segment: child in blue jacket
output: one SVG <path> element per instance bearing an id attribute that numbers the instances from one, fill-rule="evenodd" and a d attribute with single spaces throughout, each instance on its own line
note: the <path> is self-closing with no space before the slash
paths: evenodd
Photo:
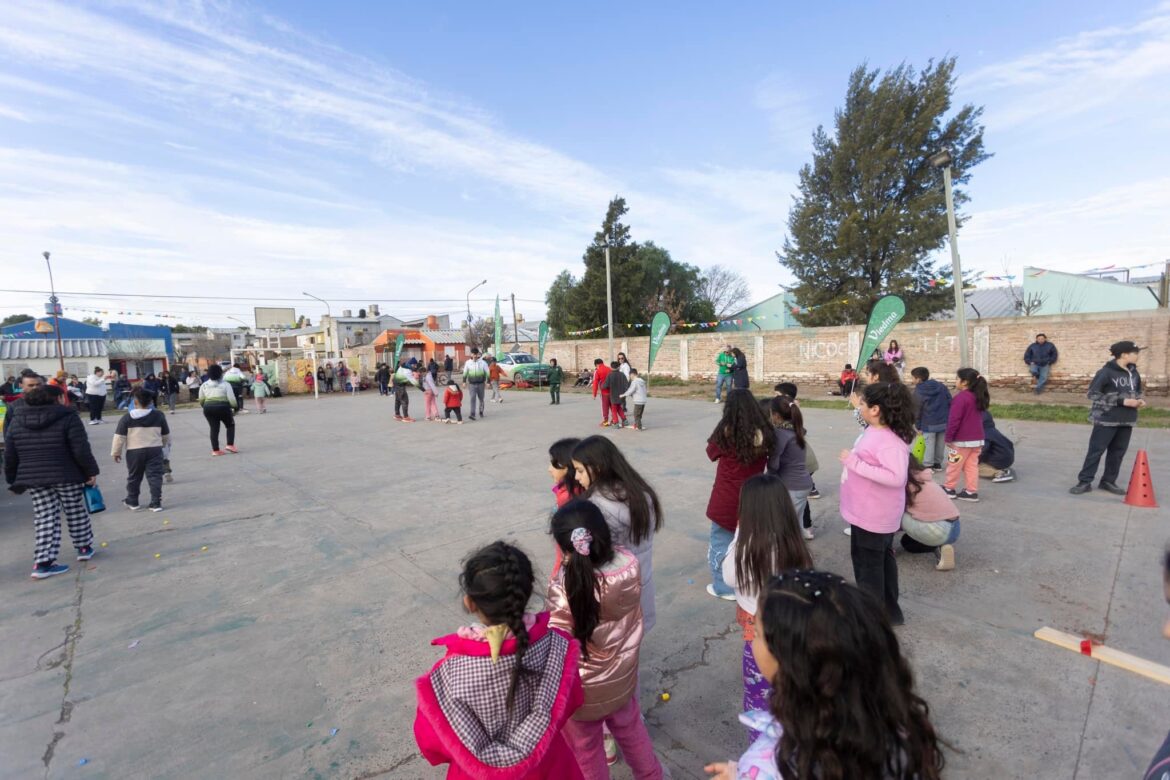
<path id="1" fill-rule="evenodd" d="M 942 383 L 930 378 L 929 369 L 920 366 L 912 369 L 911 373 L 915 384 L 914 395 L 919 406 L 917 418 L 917 427 L 924 437 L 925 447 L 923 457 L 923 465 L 934 470 L 942 469 L 941 457 L 945 451 L 944 439 L 951 403 L 951 396 L 947 387 Z"/>

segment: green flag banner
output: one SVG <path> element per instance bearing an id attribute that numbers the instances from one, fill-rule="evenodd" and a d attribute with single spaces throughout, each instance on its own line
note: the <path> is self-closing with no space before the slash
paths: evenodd
<path id="1" fill-rule="evenodd" d="M 872 309 L 855 366 L 859 374 L 875 348 L 879 347 L 895 326 L 905 315 L 906 310 L 904 301 L 898 295 L 886 295 L 876 301 Z"/>
<path id="2" fill-rule="evenodd" d="M 493 356 L 498 357 L 501 351 L 502 333 L 502 320 L 500 310 L 499 296 L 497 295 L 495 303 L 495 310 L 494 314 L 495 322 Z"/>
<path id="3" fill-rule="evenodd" d="M 647 369 L 647 375 L 649 375 L 654 361 L 659 350 L 670 328 L 671 324 L 670 318 L 668 314 L 664 312 L 659 312 L 654 315 L 651 323 L 650 334 L 650 340 Z"/>
<path id="4" fill-rule="evenodd" d="M 546 321 L 542 321 L 539 323 L 538 334 L 538 363 L 543 363 L 543 357 L 549 333 L 549 327 Z"/>
<path id="5" fill-rule="evenodd" d="M 399 333 L 395 341 L 394 350 L 394 358 L 393 365 L 396 370 L 398 367 L 402 350 L 405 342 L 405 333 Z"/>

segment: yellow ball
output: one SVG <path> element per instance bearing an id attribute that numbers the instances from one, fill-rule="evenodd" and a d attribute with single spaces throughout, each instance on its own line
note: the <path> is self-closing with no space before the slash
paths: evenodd
<path id="1" fill-rule="evenodd" d="M 671 697 L 669 693 L 665 692 L 661 694 L 661 700 L 665 702 L 669 701 Z"/>
<path id="2" fill-rule="evenodd" d="M 201 546 L 201 551 L 207 551 L 208 549 L 208 547 L 207 546 L 203 546 L 202 548 Z"/>
<path id="3" fill-rule="evenodd" d="M 161 558 L 161 554 L 157 553 L 155 553 L 154 556 L 155 559 Z"/>
<path id="4" fill-rule="evenodd" d="M 108 547 L 108 543 L 106 542 L 101 542 L 100 545 L 103 549 L 104 548 Z"/>
<path id="5" fill-rule="evenodd" d="M 169 520 L 163 520 L 163 525 L 167 525 L 169 524 Z"/>

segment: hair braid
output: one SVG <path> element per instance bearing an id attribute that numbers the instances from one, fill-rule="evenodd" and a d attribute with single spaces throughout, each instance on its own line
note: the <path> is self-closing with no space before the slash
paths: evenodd
<path id="1" fill-rule="evenodd" d="M 509 548 L 505 553 L 503 561 L 503 572 L 505 587 L 504 601 L 505 607 L 504 621 L 516 639 L 516 649 L 513 669 L 505 706 L 511 710 L 523 665 L 523 657 L 529 645 L 529 638 L 524 619 L 525 609 L 532 591 L 533 576 L 530 562 L 516 548 Z"/>

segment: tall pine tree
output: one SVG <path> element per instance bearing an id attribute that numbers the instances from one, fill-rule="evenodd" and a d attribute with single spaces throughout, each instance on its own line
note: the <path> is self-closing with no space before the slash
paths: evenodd
<path id="1" fill-rule="evenodd" d="M 802 324 L 815 326 L 864 322 L 874 301 L 886 293 L 899 293 L 906 300 L 908 320 L 922 319 L 953 305 L 953 290 L 935 280 L 950 280 L 949 263 L 938 269 L 929 256 L 944 246 L 948 230 L 941 172 L 929 165 L 929 158 L 943 148 L 952 150 L 956 209 L 970 199 L 960 186 L 969 182 L 971 169 L 989 157 L 983 146 L 982 108 L 967 104 L 950 117 L 955 59 L 949 57 L 918 72 L 906 64 L 884 74 L 860 66 L 851 74 L 844 107 L 836 111 L 832 136 L 819 126 L 813 136 L 814 159 L 800 171 L 800 194 L 790 212 L 782 262 L 799 280 L 793 292 L 800 307 L 817 307 L 797 316 Z"/>

